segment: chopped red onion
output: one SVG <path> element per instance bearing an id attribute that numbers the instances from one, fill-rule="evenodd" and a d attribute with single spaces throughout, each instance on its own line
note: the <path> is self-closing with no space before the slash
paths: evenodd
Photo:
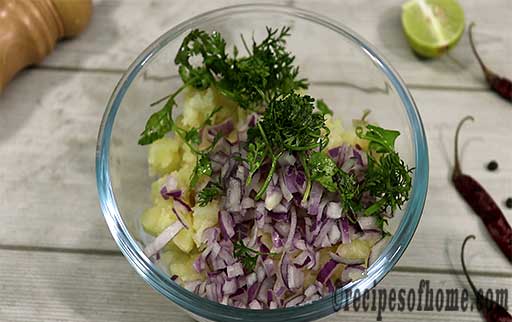
<path id="1" fill-rule="evenodd" d="M 238 287 L 236 279 L 232 279 L 228 278 L 225 282 L 222 287 L 222 291 L 224 294 L 225 295 L 231 295 L 235 293 Z"/>
<path id="2" fill-rule="evenodd" d="M 304 301 L 305 297 L 305 296 L 300 294 L 286 301 L 284 306 L 287 307 L 292 307 L 296 306 L 300 304 Z"/>
<path id="3" fill-rule="evenodd" d="M 280 166 L 283 167 L 289 165 L 294 165 L 296 161 L 296 158 L 291 154 L 287 152 L 280 157 L 278 161 Z"/>
<path id="4" fill-rule="evenodd" d="M 194 260 L 193 266 L 194 268 L 198 273 L 202 271 L 206 268 L 206 263 L 205 259 L 201 254 L 200 257 L 199 255 L 195 261 Z"/>
<path id="5" fill-rule="evenodd" d="M 256 273 L 253 272 L 246 276 L 246 281 L 248 288 L 257 282 L 257 277 Z"/>
<path id="6" fill-rule="evenodd" d="M 337 244 L 341 237 L 341 233 L 338 227 L 338 225 L 334 224 L 333 224 L 330 231 L 329 230 L 328 235 L 329 243 L 333 245 L 336 244 Z"/>
<path id="7" fill-rule="evenodd" d="M 357 219 L 358 223 L 362 230 L 379 230 L 379 225 L 378 227 L 377 221 L 375 216 L 363 216 Z"/>
<path id="8" fill-rule="evenodd" d="M 328 218 L 336 219 L 341 218 L 342 214 L 342 211 L 340 203 L 336 202 L 329 202 L 327 205 L 326 214 Z"/>
<path id="9" fill-rule="evenodd" d="M 259 291 L 257 295 L 257 299 L 263 304 L 267 305 L 269 303 L 268 294 L 269 290 L 271 293 L 271 288 L 272 288 L 275 282 L 273 278 L 266 278 L 261 284 Z"/>
<path id="10" fill-rule="evenodd" d="M 253 208 L 255 207 L 255 203 L 254 199 L 248 197 L 244 197 L 241 202 L 241 205 L 242 209 L 246 209 Z"/>
<path id="11" fill-rule="evenodd" d="M 159 235 L 144 249 L 144 253 L 148 258 L 153 256 L 159 251 L 165 247 L 169 241 L 170 241 L 184 228 L 183 224 L 179 221 L 175 221 L 174 223 L 169 226 Z"/>
<path id="12" fill-rule="evenodd" d="M 294 198 L 293 197 L 292 193 L 288 188 L 285 181 L 283 171 L 285 171 L 281 168 L 279 171 L 279 186 L 283 196 L 285 200 L 290 201 Z"/>
<path id="13" fill-rule="evenodd" d="M 359 238 L 359 239 L 368 241 L 372 246 L 382 239 L 382 232 L 378 230 L 365 230 Z"/>
<path id="14" fill-rule="evenodd" d="M 296 230 L 297 222 L 297 215 L 294 207 L 292 207 L 291 210 L 291 220 L 289 232 L 288 237 L 285 243 L 284 248 L 285 251 L 289 249 L 292 244 L 293 238 L 295 234 Z"/>
<path id="15" fill-rule="evenodd" d="M 226 210 L 232 212 L 237 212 L 241 210 L 241 199 L 242 187 L 241 182 L 239 179 L 235 178 L 230 178 L 228 182 L 228 187 L 226 193 Z"/>
<path id="16" fill-rule="evenodd" d="M 324 190 L 320 184 L 316 182 L 313 182 L 309 198 L 308 207 L 308 214 L 316 216 L 318 213 L 319 209 L 319 205 L 322 197 L 323 191 Z"/>
<path id="17" fill-rule="evenodd" d="M 226 211 L 219 211 L 219 222 L 221 230 L 221 232 L 223 235 L 224 239 L 229 239 L 235 235 L 234 229 L 234 225 L 232 216 Z"/>
<path id="18" fill-rule="evenodd" d="M 293 242 L 294 247 L 300 250 L 306 250 L 306 244 L 304 240 L 302 239 L 295 239 Z"/>
<path id="19" fill-rule="evenodd" d="M 264 267 L 267 276 L 271 276 L 275 274 L 274 265 L 274 261 L 269 257 L 267 257 L 263 262 Z"/>
<path id="20" fill-rule="evenodd" d="M 370 266 L 376 261 L 383 250 L 387 245 L 391 238 L 392 237 L 388 236 L 382 239 L 374 245 L 371 249 L 368 262 L 368 266 Z"/>
<path id="21" fill-rule="evenodd" d="M 318 293 L 318 289 L 316 285 L 315 284 L 311 284 L 304 292 L 304 295 L 308 298 L 309 298 L 314 295 Z"/>
<path id="22" fill-rule="evenodd" d="M 273 247 L 277 249 L 281 248 L 283 245 L 283 243 L 281 238 L 279 234 L 275 229 L 272 233 L 272 237 Z"/>
<path id="23" fill-rule="evenodd" d="M 248 302 L 250 302 L 255 299 L 258 293 L 260 284 L 259 282 L 256 282 L 250 286 L 247 291 L 248 297 Z"/>
<path id="24" fill-rule="evenodd" d="M 172 210 L 174 214 L 175 214 L 177 218 L 181 223 L 185 229 L 189 229 L 188 225 L 186 223 L 182 217 L 182 215 L 176 210 L 177 209 L 173 207 Z"/>
<path id="25" fill-rule="evenodd" d="M 328 280 L 337 266 L 338 264 L 337 262 L 331 259 L 322 267 L 317 276 L 317 281 L 324 283 Z"/>
<path id="26" fill-rule="evenodd" d="M 255 271 L 256 273 L 258 282 L 262 282 L 264 280 L 266 276 L 266 272 L 264 267 L 262 266 L 257 266 Z"/>
<path id="27" fill-rule="evenodd" d="M 265 204 L 265 208 L 270 211 L 274 209 L 275 207 L 279 205 L 283 197 L 283 195 L 281 191 L 271 184 L 266 191 Z"/>
<path id="28" fill-rule="evenodd" d="M 219 133 L 225 136 L 229 135 L 234 129 L 233 121 L 232 121 L 230 117 L 223 122 L 219 124 L 212 126 L 208 129 L 208 133 L 212 135 L 214 137 Z"/>
<path id="29" fill-rule="evenodd" d="M 176 209 L 183 212 L 183 213 L 192 212 L 192 209 L 186 202 L 179 198 L 174 198 L 174 205 Z"/>
<path id="30" fill-rule="evenodd" d="M 165 185 L 161 187 L 160 193 L 163 199 L 167 200 L 170 198 L 177 198 L 181 197 L 182 193 L 182 191 L 181 189 L 177 189 L 169 190 L 168 189 L 166 185 Z"/>
<path id="31" fill-rule="evenodd" d="M 341 235 L 342 243 L 345 244 L 351 243 L 351 240 L 349 230 L 349 225 L 348 220 L 346 217 L 342 217 L 340 221 Z"/>
<path id="32" fill-rule="evenodd" d="M 293 265 L 288 265 L 288 277 L 287 275 L 288 283 L 288 287 L 293 290 L 302 287 L 304 282 L 304 272 Z"/>
<path id="33" fill-rule="evenodd" d="M 249 308 L 252 309 L 263 309 L 259 301 L 257 300 L 253 300 L 253 301 L 249 303 Z"/>
<path id="34" fill-rule="evenodd" d="M 328 238 L 327 235 L 330 231 L 332 227 L 335 223 L 333 220 L 329 219 L 324 223 L 315 239 L 314 243 L 313 244 L 314 246 L 319 247 L 323 244 L 322 243 L 326 238 L 327 236 L 327 240 L 328 242 Z"/>
<path id="35" fill-rule="evenodd" d="M 237 262 L 227 267 L 226 270 L 228 278 L 234 278 L 240 276 L 242 276 L 244 273 L 243 267 L 241 263 L 239 262 Z"/>

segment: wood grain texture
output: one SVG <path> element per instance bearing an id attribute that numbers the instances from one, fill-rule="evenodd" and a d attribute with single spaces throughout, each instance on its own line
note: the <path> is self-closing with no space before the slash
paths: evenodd
<path id="1" fill-rule="evenodd" d="M 193 6 L 184 1 L 156 0 L 148 1 L 117 0 L 96 0 L 95 11 L 90 28 L 75 41 L 61 43 L 56 51 L 44 62 L 43 66 L 56 67 L 124 70 L 142 50 L 160 35 L 174 25 L 199 13 L 223 6 L 246 2 L 226 0 L 214 1 L 195 0 Z M 427 86 L 457 88 L 484 89 L 486 85 L 476 61 L 470 51 L 466 32 L 457 47 L 448 55 L 437 60 L 419 60 L 411 51 L 403 35 L 400 18 L 402 0 L 378 1 L 347 0 L 342 3 L 335 0 L 279 0 L 274 2 L 311 10 L 340 22 L 356 32 L 376 46 L 381 53 L 390 61 L 409 85 L 420 87 Z M 503 26 L 509 26 L 512 19 L 512 2 L 505 0 L 492 0 L 483 2 L 478 0 L 461 0 L 468 21 L 475 21 L 478 25 L 475 31 L 475 37 L 481 54 L 490 67 L 505 75 L 512 75 L 512 63 L 509 58 L 512 47 L 512 35 Z"/>
<path id="2" fill-rule="evenodd" d="M 36 252 L 0 250 L 0 299 L 0 320 L 13 322 L 46 321 L 85 321 L 132 322 L 150 321 L 187 322 L 192 321 L 183 311 L 150 288 L 133 270 L 124 258 L 120 257 Z M 377 290 L 393 288 L 418 289 L 421 279 L 430 280 L 430 287 L 437 293 L 437 288 L 448 289 L 455 288 L 462 292 L 468 285 L 461 275 L 448 274 L 408 273 L 392 272 L 377 286 Z M 468 307 L 467 312 L 407 312 L 400 313 L 385 311 L 382 315 L 383 321 L 452 321 L 481 321 L 479 314 Z M 512 286 L 512 277 L 504 278 L 492 278 L 475 276 L 474 281 L 480 288 L 507 289 L 510 303 L 510 290 Z M 326 322 L 357 321 L 372 321 L 376 319 L 377 312 L 355 312 L 352 307 L 348 312 L 340 312 Z"/>
<path id="3" fill-rule="evenodd" d="M 119 76 L 105 74 L 57 72 L 33 70 L 22 74 L 0 99 L 0 170 L 0 245 L 52 247 L 85 250 L 118 250 L 107 229 L 98 206 L 94 172 L 95 143 L 100 120 L 109 95 Z M 430 183 L 427 203 L 419 227 L 411 244 L 397 267 L 460 270 L 457 264 L 459 245 L 467 234 L 477 234 L 477 239 L 467 254 L 473 269 L 484 272 L 510 273 L 510 266 L 491 241 L 479 220 L 456 194 L 449 181 L 453 144 L 453 131 L 459 119 L 468 114 L 473 114 L 478 121 L 465 127 L 461 140 L 463 169 L 477 178 L 501 204 L 512 192 L 512 150 L 505 148 L 509 143 L 509 131 L 512 120 L 509 104 L 492 94 L 485 92 L 472 93 L 445 91 L 415 90 L 413 92 L 425 124 L 430 148 Z M 498 172 L 491 173 L 484 168 L 489 159 L 497 159 L 501 167 Z M 325 87 L 318 92 L 327 98 L 333 87 Z M 512 211 L 504 209 L 506 217 L 512 222 Z"/>

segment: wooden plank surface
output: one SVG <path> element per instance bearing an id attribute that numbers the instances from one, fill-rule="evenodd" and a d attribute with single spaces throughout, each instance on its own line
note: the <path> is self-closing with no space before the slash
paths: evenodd
<path id="1" fill-rule="evenodd" d="M 46 321 L 121 321 L 125 322 L 158 321 L 186 322 L 193 321 L 175 305 L 158 294 L 141 280 L 123 257 L 22 251 L 14 251 L 0 250 L 0 298 L 0 320 L 13 322 Z M 460 292 L 468 286 L 462 275 L 449 274 L 408 273 L 392 272 L 378 285 L 377 290 L 395 288 L 397 292 L 401 288 L 418 290 L 421 279 L 430 281 L 430 286 L 434 291 L 455 288 Z M 390 312 L 386 310 L 382 315 L 383 321 L 483 321 L 478 313 L 469 306 L 467 312 L 419 312 Z M 474 282 L 482 289 L 512 289 L 512 277 L 488 277 L 474 276 Z M 376 319 L 377 312 L 356 312 L 352 308 L 347 312 L 341 311 L 327 322 L 356 321 L 371 321 Z"/>
<path id="2" fill-rule="evenodd" d="M 99 121 L 110 93 L 119 76 L 99 73 L 78 73 L 31 70 L 21 75 L 0 98 L 0 139 L 0 181 L 0 245 L 54 247 L 58 248 L 114 251 L 118 248 L 112 241 L 98 206 L 94 172 L 94 152 Z M 478 121 L 468 125 L 462 137 L 462 159 L 464 170 L 478 178 L 501 203 L 512 194 L 512 150 L 503 148 L 509 144 L 509 131 L 512 120 L 509 104 L 490 93 L 478 92 L 414 90 L 413 94 L 423 117 L 430 147 L 430 187 L 426 207 L 419 227 L 411 244 L 398 265 L 406 268 L 453 269 L 452 260 L 457 260 L 459 243 L 469 234 L 476 234 L 478 238 L 469 254 L 474 270 L 510 273 L 510 266 L 491 241 L 479 220 L 459 198 L 449 181 L 452 152 L 453 131 L 459 119 L 468 114 L 474 114 Z M 499 160 L 500 170 L 494 173 L 487 172 L 484 165 L 491 159 Z M 512 222 L 512 211 L 505 210 L 506 217 Z M 424 261 L 426 255 L 437 260 Z M 333 88 L 325 86 L 326 95 Z"/>
<path id="3" fill-rule="evenodd" d="M 229 0 L 214 1 L 195 0 L 192 5 L 184 1 L 157 0 L 149 1 L 115 0 L 96 0 L 95 5 L 95 13 L 90 28 L 75 41 L 62 42 L 58 48 L 42 65 L 50 67 L 81 68 L 109 70 L 124 70 L 142 50 L 157 37 L 176 24 L 197 14 L 212 9 L 241 2 Z M 400 20 L 401 0 L 377 1 L 346 0 L 341 3 L 336 0 L 279 0 L 274 2 L 311 10 L 343 23 L 375 45 L 391 62 L 409 85 L 417 87 L 428 86 L 458 88 L 486 88 L 481 72 L 469 49 L 467 34 L 464 35 L 460 43 L 449 55 L 437 60 L 420 61 L 411 51 L 403 35 Z M 481 54 L 492 68 L 506 75 L 512 75 L 512 63 L 509 58 L 512 47 L 512 34 L 503 26 L 509 26 L 512 19 L 512 2 L 505 0 L 461 0 L 468 21 L 474 21 L 478 23 L 475 35 Z"/>

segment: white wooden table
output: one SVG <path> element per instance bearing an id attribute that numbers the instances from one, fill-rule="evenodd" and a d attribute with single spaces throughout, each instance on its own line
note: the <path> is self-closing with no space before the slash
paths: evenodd
<path id="1" fill-rule="evenodd" d="M 146 285 L 120 254 L 109 233 L 98 206 L 94 172 L 95 145 L 98 126 L 108 98 L 121 73 L 143 48 L 159 35 L 175 24 L 203 11 L 238 2 L 234 0 L 151 0 L 97 0 L 90 28 L 77 39 L 61 43 L 42 65 L 25 71 L 14 80 L 0 97 L 0 321 L 192 321 L 189 317 Z M 504 208 L 503 201 L 512 194 L 512 105 L 489 92 L 474 58 L 470 52 L 466 35 L 449 55 L 437 60 L 420 61 L 411 52 L 403 36 L 399 20 L 401 0 L 372 1 L 352 0 L 273 0 L 289 5 L 313 10 L 342 22 L 376 45 L 401 74 L 410 88 L 420 110 L 428 136 L 430 152 L 430 184 L 427 204 L 419 227 L 411 244 L 396 267 L 379 286 L 417 288 L 421 279 L 429 279 L 433 288 L 466 288 L 459 261 L 460 244 L 466 235 L 475 234 L 477 238 L 468 249 L 467 260 L 476 283 L 483 288 L 508 288 L 509 303 L 512 307 L 512 267 L 492 242 L 480 221 L 456 194 L 449 181 L 453 144 L 453 131 L 458 121 L 467 114 L 473 114 L 478 120 L 465 130 L 462 141 L 464 170 L 480 180 L 502 206 L 508 221 L 512 223 L 512 211 Z M 508 0 L 461 0 L 468 20 L 479 24 L 475 34 L 482 55 L 492 68 L 512 78 L 512 2 Z M 384 312 L 385 321 L 483 321 L 477 312 Z M 366 321 L 375 319 L 375 312 L 357 313 L 339 312 L 331 321 Z M 493 158 L 499 162 L 499 171 L 491 174 L 484 165 Z"/>

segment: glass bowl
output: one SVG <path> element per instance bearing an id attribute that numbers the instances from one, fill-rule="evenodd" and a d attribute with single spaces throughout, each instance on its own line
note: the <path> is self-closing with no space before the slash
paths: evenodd
<path id="1" fill-rule="evenodd" d="M 276 5 L 242 5 L 219 9 L 197 16 L 178 25 L 164 34 L 143 51 L 126 72 L 115 89 L 108 104 L 100 127 L 96 155 L 96 174 L 101 208 L 112 235 L 127 260 L 148 284 L 199 320 L 230 321 L 311 321 L 326 317 L 354 299 L 352 295 L 344 295 L 372 288 L 393 268 L 407 247 L 419 222 L 426 197 L 428 176 L 428 159 L 427 144 L 421 120 L 413 99 L 397 73 L 373 46 L 342 24 L 307 11 Z M 240 34 L 261 39 L 265 32 L 265 26 L 280 27 L 286 25 L 291 26 L 291 36 L 288 40 L 288 49 L 295 54 L 301 75 L 308 78 L 311 84 L 308 92 L 314 97 L 323 98 L 345 125 L 350 126 L 352 119 L 361 118 L 365 109 L 371 109 L 370 119 L 387 128 L 398 129 L 401 133 L 396 147 L 405 161 L 415 169 L 410 200 L 390 222 L 389 229 L 394 235 L 379 257 L 368 269 L 366 277 L 346 285 L 332 294 L 312 303 L 297 307 L 269 310 L 253 310 L 236 308 L 219 304 L 200 297 L 186 290 L 171 280 L 164 267 L 157 266 L 143 254 L 141 243 L 142 239 L 139 218 L 144 209 L 151 205 L 150 186 L 153 179 L 147 174 L 147 148 L 137 145 L 138 137 L 151 113 L 156 110 L 148 105 L 178 88 L 180 81 L 173 59 L 185 35 L 194 28 L 220 32 L 229 44 L 242 48 Z"/>

